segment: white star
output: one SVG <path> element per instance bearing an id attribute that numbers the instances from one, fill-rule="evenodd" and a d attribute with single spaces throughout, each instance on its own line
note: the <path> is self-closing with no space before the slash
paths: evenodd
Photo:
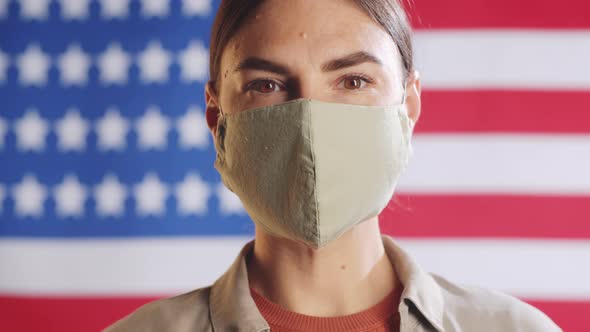
<path id="1" fill-rule="evenodd" d="M 165 211 L 165 203 L 168 192 L 168 188 L 159 179 L 154 173 L 150 172 L 145 175 L 141 183 L 134 186 L 134 192 L 136 204 L 136 213 L 141 216 L 154 215 L 162 215 Z"/>
<path id="2" fill-rule="evenodd" d="M 6 71 L 9 65 L 9 60 L 8 56 L 4 53 L 0 51 L 0 83 L 4 82 L 7 78 Z"/>
<path id="3" fill-rule="evenodd" d="M 141 0 L 141 12 L 142 16 L 147 17 L 165 17 L 169 15 L 169 0 Z"/>
<path id="4" fill-rule="evenodd" d="M 181 79 L 186 82 L 203 81 L 207 78 L 208 62 L 208 58 L 209 52 L 203 45 L 201 42 L 193 40 L 190 43 L 187 48 L 180 53 L 178 60 L 181 67 Z"/>
<path id="5" fill-rule="evenodd" d="M 44 204 L 47 194 L 46 188 L 38 182 L 34 175 L 26 174 L 23 178 L 20 183 L 14 186 L 12 193 L 15 203 L 15 211 L 18 216 L 32 216 L 39 217 L 43 214 Z"/>
<path id="6" fill-rule="evenodd" d="M 123 19 L 129 16 L 129 0 L 99 0 L 101 4 L 101 13 L 103 18 L 110 19 L 116 19 L 114 18 Z"/>
<path id="7" fill-rule="evenodd" d="M 56 205 L 56 209 L 57 215 L 63 218 L 68 216 L 77 217 L 81 217 L 84 213 L 84 206 L 87 196 L 87 189 L 81 184 L 76 176 L 68 174 L 60 184 L 54 188 L 54 194 Z"/>
<path id="8" fill-rule="evenodd" d="M 19 150 L 24 151 L 28 150 L 35 151 L 42 151 L 45 147 L 45 141 L 48 130 L 48 125 L 46 120 L 40 117 L 39 112 L 33 108 L 29 108 L 21 118 L 16 121 L 15 128 L 17 139 L 17 145 Z"/>
<path id="9" fill-rule="evenodd" d="M 94 197 L 96 204 L 96 211 L 98 215 L 103 217 L 110 216 L 120 216 L 124 213 L 125 205 L 124 205 L 127 194 L 127 189 L 120 183 L 115 175 L 111 174 L 107 174 L 103 178 L 102 182 L 94 188 Z"/>
<path id="10" fill-rule="evenodd" d="M 167 51 L 163 49 L 161 43 L 158 41 L 151 41 L 143 52 L 138 57 L 138 63 L 140 71 L 140 79 L 145 83 L 155 82 L 164 83 L 168 80 L 169 68 L 171 61 L 171 55 Z"/>
<path id="11" fill-rule="evenodd" d="M 0 118 L 0 149 L 3 148 L 4 144 L 4 139 L 6 134 L 8 130 L 8 127 L 5 120 L 2 118 Z"/>
<path id="12" fill-rule="evenodd" d="M 19 79 L 22 85 L 34 85 L 41 86 L 47 83 L 48 75 L 48 71 L 51 64 L 50 57 L 43 53 L 39 45 L 35 43 L 36 44 L 29 44 L 23 54 L 17 57 L 17 65 L 19 69 Z"/>
<path id="13" fill-rule="evenodd" d="M 211 0 L 182 0 L 182 11 L 185 16 L 205 16 L 209 14 L 211 10 Z"/>
<path id="14" fill-rule="evenodd" d="M 167 137 L 170 126 L 170 121 L 165 117 L 161 113 L 157 106 L 150 106 L 143 115 L 137 122 L 136 126 L 138 133 L 138 146 L 142 149 L 164 149 L 167 145 Z"/>
<path id="15" fill-rule="evenodd" d="M 61 82 L 65 85 L 77 85 L 81 86 L 86 84 L 88 79 L 88 72 L 91 62 L 90 57 L 84 53 L 78 44 L 73 44 L 68 47 L 66 52 L 59 56 L 58 63 L 59 69 L 61 73 Z"/>
<path id="16" fill-rule="evenodd" d="M 49 13 L 48 12 L 48 8 L 50 0 L 20 0 L 20 12 L 22 17 L 26 19 L 35 19 L 42 20 L 47 18 Z"/>
<path id="17" fill-rule="evenodd" d="M 8 4 L 10 0 L 0 0 L 0 19 L 4 18 L 7 16 L 8 12 Z"/>
<path id="18" fill-rule="evenodd" d="M 202 180 L 198 174 L 194 173 L 190 173 L 185 176 L 184 180 L 176 185 L 175 192 L 177 204 L 177 208 L 183 216 L 192 214 L 201 215 L 206 213 L 208 200 L 211 191 L 206 182 Z"/>
<path id="19" fill-rule="evenodd" d="M 96 128 L 98 139 L 98 146 L 100 150 L 123 150 L 126 146 L 126 138 L 129 128 L 129 122 L 121 116 L 118 109 L 114 107 L 111 107 L 106 110 L 105 114 L 96 124 Z"/>
<path id="20" fill-rule="evenodd" d="M 98 65 L 100 72 L 100 81 L 106 84 L 123 84 L 127 82 L 128 78 L 128 73 L 131 62 L 130 56 L 122 49 L 119 43 L 114 42 L 108 45 L 107 50 L 98 57 Z"/>
<path id="21" fill-rule="evenodd" d="M 61 13 L 63 18 L 67 20 L 72 20 L 76 19 L 81 20 L 88 18 L 88 14 L 89 4 L 90 0 L 59 0 L 61 7 Z"/>
<path id="22" fill-rule="evenodd" d="M 0 214 L 3 210 L 3 204 L 5 196 L 5 189 L 3 185 L 1 183 L 0 185 Z"/>
<path id="23" fill-rule="evenodd" d="M 70 108 L 62 119 L 58 120 L 55 126 L 58 138 L 58 146 L 61 151 L 75 150 L 80 151 L 84 150 L 86 146 L 86 139 L 89 129 L 88 122 L 81 117 L 79 111 L 74 108 Z"/>
<path id="24" fill-rule="evenodd" d="M 240 215 L 245 213 L 242 203 L 238 196 L 234 193 L 227 189 L 223 183 L 218 183 L 216 190 L 217 194 L 219 203 L 219 209 L 222 215 L 227 215 L 236 214 Z"/>
<path id="25" fill-rule="evenodd" d="M 185 115 L 179 118 L 176 123 L 177 128 L 179 135 L 179 143 L 182 148 L 189 149 L 193 147 L 202 148 L 206 148 L 209 143 L 209 131 L 204 114 L 198 106 L 190 106 Z"/>

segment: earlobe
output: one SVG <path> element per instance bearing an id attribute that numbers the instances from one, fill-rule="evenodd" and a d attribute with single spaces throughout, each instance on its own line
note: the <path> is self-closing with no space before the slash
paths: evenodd
<path id="1" fill-rule="evenodd" d="M 205 109 L 206 116 L 206 120 L 209 128 L 214 136 L 217 128 L 217 124 L 220 111 L 218 100 L 218 95 L 215 88 L 215 83 L 211 80 L 206 83 L 205 87 L 205 91 L 206 111 Z"/>

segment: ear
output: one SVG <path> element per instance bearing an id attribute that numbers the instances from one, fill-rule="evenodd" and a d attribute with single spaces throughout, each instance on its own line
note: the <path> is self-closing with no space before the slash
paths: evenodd
<path id="1" fill-rule="evenodd" d="M 419 73 L 416 69 L 409 75 L 406 88 L 407 90 L 406 102 L 408 111 L 408 116 L 411 118 L 415 125 L 419 118 L 421 111 L 421 85 Z"/>
<path id="2" fill-rule="evenodd" d="M 214 81 L 209 80 L 206 84 L 204 94 L 205 92 L 206 110 L 206 118 L 208 126 L 212 133 L 214 138 L 215 136 L 217 127 L 217 123 L 220 112 L 219 101 L 218 94 L 216 90 Z"/>

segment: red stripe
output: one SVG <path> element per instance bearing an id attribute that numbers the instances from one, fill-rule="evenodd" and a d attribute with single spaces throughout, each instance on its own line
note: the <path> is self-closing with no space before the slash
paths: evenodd
<path id="1" fill-rule="evenodd" d="M 398 194 L 380 216 L 381 229 L 385 233 L 405 237 L 493 237 L 516 238 L 557 238 L 590 239 L 590 197 L 559 197 L 537 196 L 499 195 L 416 195 Z"/>
<path id="2" fill-rule="evenodd" d="M 416 127 L 416 132 L 471 132 L 475 133 L 488 132 L 566 133 L 590 133 L 590 91 L 559 91 L 451 91 L 427 90 L 422 93 L 422 111 Z"/>
<path id="3" fill-rule="evenodd" d="M 409 6 L 413 25 L 418 28 L 543 28 L 557 29 L 562 28 L 590 28 L 590 3 L 586 0 L 570 0 L 563 2 L 557 2 L 553 0 L 522 0 L 516 1 L 504 0 L 404 0 L 414 5 Z"/>
<path id="4" fill-rule="evenodd" d="M 99 331 L 132 311 L 141 305 L 150 301 L 155 298 L 47 298 L 12 297 L 1 296 L 0 301 L 0 331 L 22 332 L 37 331 L 58 331 L 62 332 Z"/>
<path id="5" fill-rule="evenodd" d="M 546 301 L 523 299 L 525 301 L 541 310 L 551 318 L 563 331 L 572 332 L 579 332 L 588 331 L 588 327 L 590 326 L 590 301 Z"/>
<path id="6" fill-rule="evenodd" d="M 153 298 L 85 298 L 81 299 L 71 298 L 34 298 L 12 297 L 0 297 L 0 311 L 2 315 L 0 321 L 0 330 L 15 332 L 44 331 L 75 332 L 82 331 L 99 331 L 120 318 L 128 314 L 143 304 L 155 299 Z M 554 320 L 565 331 L 585 331 L 590 324 L 590 301 L 568 302 L 525 300 L 530 304 L 534 305 Z"/>

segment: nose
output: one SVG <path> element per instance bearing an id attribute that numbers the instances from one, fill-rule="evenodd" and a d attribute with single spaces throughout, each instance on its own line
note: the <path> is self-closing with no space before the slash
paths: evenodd
<path id="1" fill-rule="evenodd" d="M 291 86 L 289 90 L 289 100 L 301 98 L 310 99 L 321 99 L 327 96 L 322 96 L 321 93 L 322 89 L 320 89 L 314 86 L 313 79 L 309 76 L 300 76 L 291 82 Z"/>

